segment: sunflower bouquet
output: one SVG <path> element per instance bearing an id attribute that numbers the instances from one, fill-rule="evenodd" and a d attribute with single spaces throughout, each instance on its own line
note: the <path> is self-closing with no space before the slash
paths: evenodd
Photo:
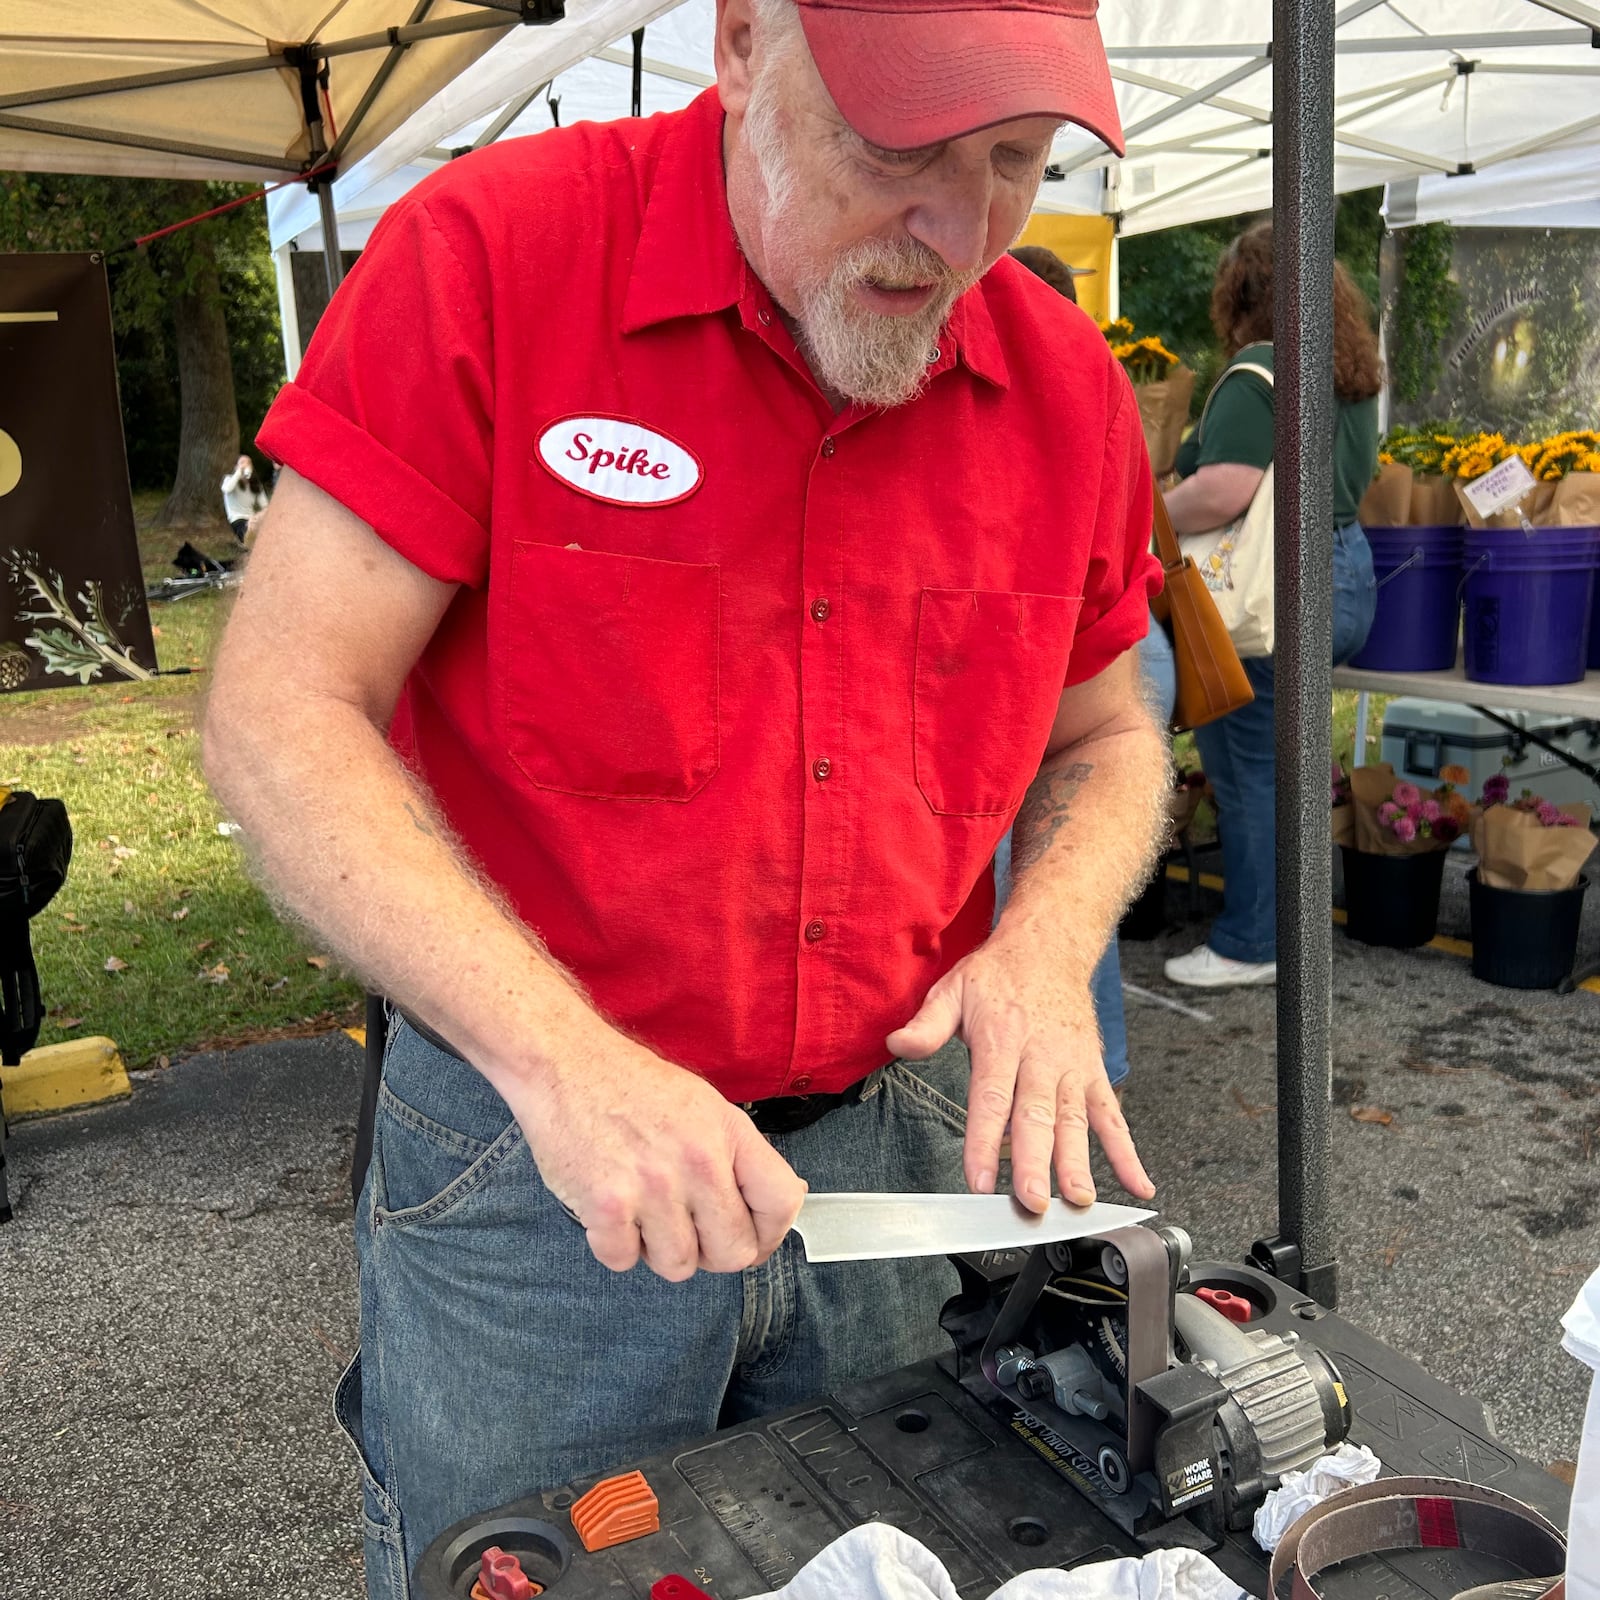
<path id="1" fill-rule="evenodd" d="M 1159 478 L 1172 470 L 1189 414 L 1195 376 L 1158 336 L 1139 334 L 1130 318 L 1120 317 L 1101 325 L 1113 357 L 1125 368 L 1133 385 L 1153 470 Z"/>
<path id="2" fill-rule="evenodd" d="M 1430 423 L 1415 427 L 1396 427 L 1384 438 L 1379 454 L 1379 472 L 1361 505 L 1361 522 L 1370 527 L 1420 525 L 1449 526 L 1465 520 L 1476 526 L 1517 527 L 1525 520 L 1532 526 L 1600 526 L 1600 432 L 1576 429 L 1521 443 L 1497 431 L 1471 430 L 1447 423 Z M 1518 505 L 1484 520 L 1460 490 L 1514 457 L 1523 461 L 1535 482 Z"/>
<path id="3" fill-rule="evenodd" d="M 1517 505 L 1483 519 L 1463 494 L 1461 500 L 1467 520 L 1475 526 L 1516 527 L 1526 523 L 1532 526 L 1600 526 L 1600 433 L 1590 430 L 1573 430 L 1518 444 L 1497 433 L 1479 433 L 1464 437 L 1444 457 L 1444 470 L 1462 486 L 1474 481 L 1505 461 L 1517 457 L 1527 468 L 1534 482 Z"/>
<path id="4" fill-rule="evenodd" d="M 1385 438 L 1379 453 L 1379 472 L 1362 501 L 1359 520 L 1368 527 L 1454 526 L 1462 520 L 1461 509 L 1445 466 L 1446 456 L 1459 444 L 1460 431 L 1449 424 L 1431 423 L 1416 427 L 1397 427 Z"/>

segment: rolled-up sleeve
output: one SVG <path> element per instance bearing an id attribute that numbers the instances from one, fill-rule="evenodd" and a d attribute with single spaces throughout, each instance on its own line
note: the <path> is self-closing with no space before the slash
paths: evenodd
<path id="1" fill-rule="evenodd" d="M 484 310 L 480 244 L 465 227 L 448 232 L 422 199 L 413 197 L 392 206 L 323 315 L 296 379 L 281 390 L 257 437 L 261 449 L 340 501 L 415 566 L 441 581 L 480 586 L 488 570 L 493 414 L 492 330 Z"/>
<path id="2" fill-rule="evenodd" d="M 1125 373 L 1116 373 L 1116 403 L 1107 432 L 1099 499 L 1081 610 L 1065 682 L 1068 687 L 1088 681 L 1137 644 L 1149 629 L 1149 603 L 1162 586 L 1162 570 L 1150 550 L 1152 531 L 1152 479 L 1138 409 Z"/>

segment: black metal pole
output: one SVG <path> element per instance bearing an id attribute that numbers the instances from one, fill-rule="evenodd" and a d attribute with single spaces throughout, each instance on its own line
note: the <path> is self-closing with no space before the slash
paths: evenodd
<path id="1" fill-rule="evenodd" d="M 642 116 L 643 52 L 646 30 L 640 27 L 633 32 L 632 39 L 631 116 L 637 118 Z"/>
<path id="2" fill-rule="evenodd" d="M 298 70 L 303 114 L 309 142 L 309 170 L 314 171 L 323 164 L 328 151 L 325 127 L 318 91 L 321 73 L 325 70 L 325 62 L 310 44 L 291 49 L 288 56 Z M 317 196 L 322 229 L 324 262 L 330 300 L 342 281 L 343 271 L 333 190 L 336 172 L 330 171 L 311 178 L 309 186 Z"/>
<path id="3" fill-rule="evenodd" d="M 1334 225 L 1333 153 L 1335 7 L 1326 0 L 1274 0 L 1274 259 L 1277 809 L 1279 1236 L 1299 1249 L 1302 1288 L 1327 1306 L 1337 1303 L 1337 1264 L 1330 1215 L 1331 1141 L 1331 845 L 1330 818 L 1334 395 L 1332 322 Z"/>

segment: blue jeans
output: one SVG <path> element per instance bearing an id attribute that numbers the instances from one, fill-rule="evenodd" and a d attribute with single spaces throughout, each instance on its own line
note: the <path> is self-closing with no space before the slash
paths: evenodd
<path id="1" fill-rule="evenodd" d="M 361 1351 L 339 1385 L 334 1408 L 360 1453 L 369 1600 L 409 1600 L 411 1571 L 430 1542 L 455 1520 L 582 1475 L 605 1473 L 733 1422 L 773 1411 L 935 1353 L 948 1345 L 936 1319 L 958 1280 L 946 1258 L 810 1266 L 794 1234 L 762 1268 L 666 1283 L 643 1266 L 615 1275 L 592 1258 L 584 1234 L 543 1186 L 520 1127 L 483 1077 L 397 1021 L 389 1035 L 370 1166 L 355 1220 L 361 1296 Z M 813 1190 L 962 1191 L 967 1056 L 954 1045 L 926 1064 L 893 1064 L 871 1079 L 860 1104 L 836 1110 L 809 1128 L 771 1140 Z"/>
<path id="2" fill-rule="evenodd" d="M 1257 698 L 1250 704 L 1194 732 L 1196 744 L 1216 797 L 1225 884 L 1224 908 L 1211 929 L 1207 942 L 1219 955 L 1242 962 L 1265 963 L 1276 961 L 1274 666 L 1271 657 L 1243 663 Z M 1333 664 L 1340 665 L 1363 646 L 1375 615 L 1376 591 L 1370 550 L 1360 524 L 1352 523 L 1335 531 L 1333 602 Z"/>
<path id="3" fill-rule="evenodd" d="M 1118 939 L 1114 932 L 1109 945 L 1090 978 L 1090 991 L 1101 1036 L 1103 1063 L 1113 1086 L 1120 1085 L 1130 1072 Z M 1170 721 L 1176 701 L 1175 663 L 1171 645 L 1162 629 L 1153 620 L 1148 633 L 1139 646 L 1139 662 L 1152 709 L 1163 726 Z M 1011 832 L 1007 832 L 996 851 L 996 921 L 1010 893 Z"/>

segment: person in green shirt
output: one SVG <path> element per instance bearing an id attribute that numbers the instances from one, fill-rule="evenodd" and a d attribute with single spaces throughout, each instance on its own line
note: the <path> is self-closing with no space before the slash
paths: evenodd
<path id="1" fill-rule="evenodd" d="M 1270 656 L 1243 663 L 1256 695 L 1254 702 L 1195 732 L 1196 744 L 1217 799 L 1225 881 L 1224 908 L 1203 945 L 1164 964 L 1168 980 L 1193 987 L 1218 988 L 1276 981 L 1274 669 Z M 1272 224 L 1262 222 L 1236 239 L 1219 263 L 1211 307 L 1212 322 L 1231 359 L 1211 393 L 1202 422 L 1180 450 L 1175 467 L 1182 481 L 1166 493 L 1167 508 L 1180 539 L 1224 527 L 1245 514 L 1274 456 L 1273 387 L 1248 367 L 1272 368 Z M 1333 300 L 1335 416 L 1333 500 L 1328 513 L 1334 525 L 1333 659 L 1339 665 L 1360 649 L 1372 624 L 1377 596 L 1370 550 L 1358 520 L 1358 503 L 1376 471 L 1381 364 L 1368 306 L 1343 266 L 1336 263 Z"/>

